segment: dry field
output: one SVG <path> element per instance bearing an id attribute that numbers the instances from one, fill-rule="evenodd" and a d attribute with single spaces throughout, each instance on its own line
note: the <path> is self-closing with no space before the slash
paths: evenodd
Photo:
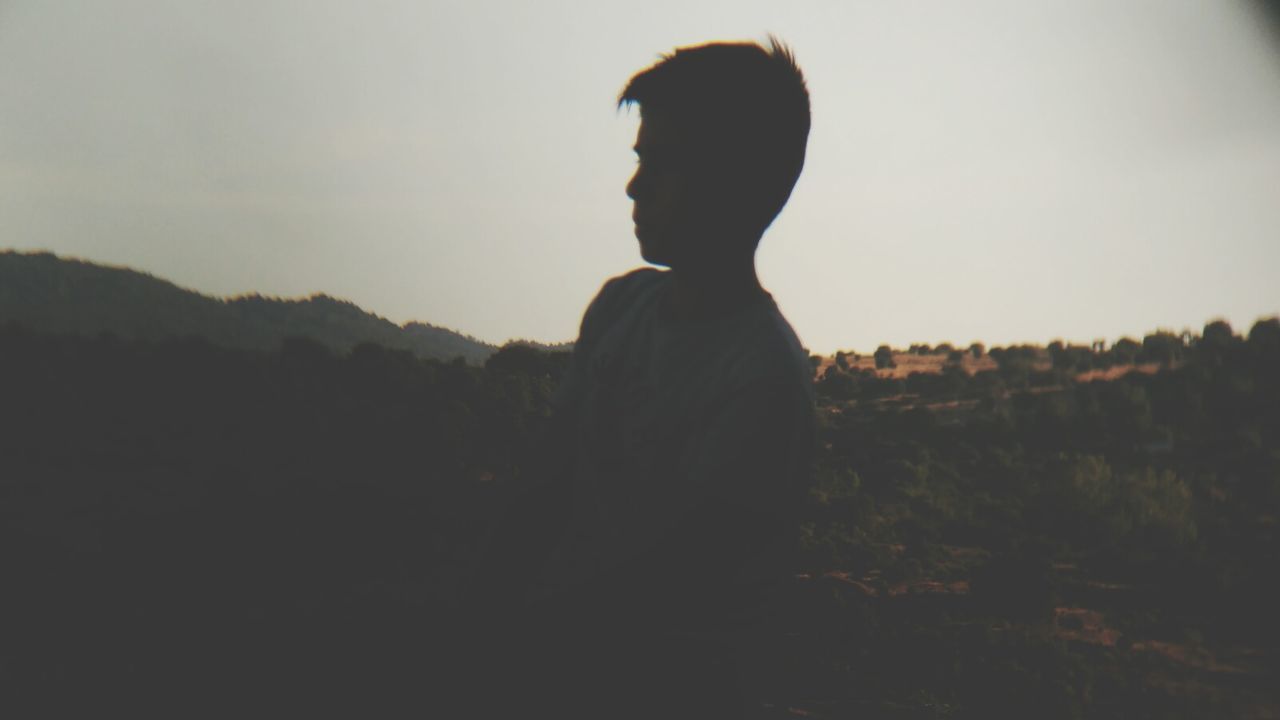
<path id="1" fill-rule="evenodd" d="M 851 369 L 875 371 L 880 377 L 890 377 L 905 378 L 914 372 L 927 373 L 941 373 L 947 363 L 947 356 L 942 354 L 918 355 L 896 351 L 893 356 L 896 367 L 877 370 L 872 354 L 860 354 L 855 360 L 852 353 L 848 354 L 847 361 Z M 960 364 L 962 368 L 970 375 L 986 370 L 997 370 L 996 362 L 986 355 L 976 359 L 966 352 Z M 819 378 L 828 366 L 835 364 L 835 356 L 823 356 L 816 373 Z M 1049 361 L 1046 356 L 1043 367 L 1038 369 L 1047 369 Z"/>
<path id="2" fill-rule="evenodd" d="M 850 369 L 873 371 L 880 377 L 905 378 L 914 373 L 939 374 L 948 365 L 947 356 L 942 354 L 919 355 L 903 352 L 894 352 L 893 359 L 896 367 L 876 370 L 874 358 L 870 355 L 859 355 L 855 360 L 852 352 L 846 357 Z M 1134 371 L 1149 374 L 1155 374 L 1162 366 L 1158 363 L 1140 363 L 1093 370 L 1077 374 L 1074 379 L 1078 382 L 1088 382 L 1098 380 L 1112 380 Z M 996 363 L 988 354 L 977 358 L 966 352 L 959 365 L 969 376 L 983 371 L 999 369 Z M 820 378 L 827 368 L 835 364 L 835 356 L 823 356 L 815 371 L 815 379 Z M 1052 363 L 1046 352 L 1032 366 L 1033 370 L 1041 371 L 1051 369 Z"/>

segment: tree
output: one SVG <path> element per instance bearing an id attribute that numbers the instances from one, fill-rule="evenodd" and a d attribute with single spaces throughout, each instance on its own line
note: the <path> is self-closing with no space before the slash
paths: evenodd
<path id="1" fill-rule="evenodd" d="M 816 392 L 822 396 L 837 400 L 849 400 L 858 396 L 859 384 L 855 377 L 843 371 L 836 366 L 829 366 L 816 385 Z"/>
<path id="2" fill-rule="evenodd" d="M 1183 343 L 1181 337 L 1165 330 L 1144 336 L 1140 358 L 1149 362 L 1155 362 L 1168 367 L 1181 360 L 1183 353 Z"/>
<path id="3" fill-rule="evenodd" d="M 1067 363 L 1066 348 L 1062 340 L 1055 340 L 1048 345 L 1047 349 L 1051 359 L 1052 365 L 1055 369 L 1067 369 Z"/>
<path id="4" fill-rule="evenodd" d="M 892 349 L 887 345 L 881 345 L 876 350 L 874 354 L 875 365 L 877 369 L 891 368 L 896 367 L 896 363 L 894 362 Z"/>
<path id="5" fill-rule="evenodd" d="M 993 348 L 988 355 L 996 362 L 1002 377 L 1012 386 L 1020 387 L 1026 385 L 1035 357 L 1035 349 L 1030 346 L 1013 346 L 1005 348 Z"/>
<path id="6" fill-rule="evenodd" d="M 1228 346 L 1236 339 L 1231 326 L 1227 321 L 1220 319 L 1209 322 L 1204 328 L 1202 335 L 1202 343 L 1214 347 L 1224 347 Z"/>
<path id="7" fill-rule="evenodd" d="M 1078 372 L 1087 371 L 1093 369 L 1095 356 L 1091 349 L 1083 346 L 1067 345 L 1058 356 L 1053 359 L 1054 367 L 1069 372 L 1073 371 Z"/>
<path id="8" fill-rule="evenodd" d="M 523 343 L 512 342 L 505 345 L 489 357 L 485 362 L 484 366 L 487 372 L 501 375 L 512 374 L 523 374 L 532 377 L 552 376 L 548 353 Z"/>
<path id="9" fill-rule="evenodd" d="M 1252 326 L 1248 335 L 1248 345 L 1257 352 L 1275 353 L 1280 350 L 1280 318 L 1276 317 L 1260 319 Z"/>
<path id="10" fill-rule="evenodd" d="M 971 355 L 976 359 L 978 359 L 982 357 L 985 351 L 984 343 L 978 342 L 973 342 L 968 349 Z"/>
<path id="11" fill-rule="evenodd" d="M 1124 337 L 1114 343 L 1110 351 L 1116 365 L 1126 365 L 1134 363 L 1137 359 L 1142 346 L 1134 340 L 1128 337 Z"/>

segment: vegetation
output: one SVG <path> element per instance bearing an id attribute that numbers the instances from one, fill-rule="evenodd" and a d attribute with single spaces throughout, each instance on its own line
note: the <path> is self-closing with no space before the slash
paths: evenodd
<path id="1" fill-rule="evenodd" d="M 1259 320 L 1242 339 L 1220 320 L 1209 324 L 1200 337 L 1162 332 L 1105 347 L 991 348 L 998 368 L 969 375 L 948 362 L 936 373 L 895 377 L 890 371 L 825 365 L 817 382 L 823 423 L 823 447 L 809 520 L 802 529 L 812 582 L 841 598 L 821 623 L 850 635 L 831 686 L 845 689 L 841 700 L 811 708 L 900 717 L 1264 717 L 1277 710 L 1275 653 L 1280 645 L 1280 588 L 1272 580 L 1280 546 L 1280 319 Z"/>
<path id="2" fill-rule="evenodd" d="M 933 348 L 938 371 L 897 376 L 893 356 L 845 354 L 817 370 L 820 446 L 786 632 L 773 639 L 776 667 L 762 687 L 779 717 L 954 717 L 1149 718 L 1264 717 L 1277 712 L 1277 519 L 1280 515 L 1280 320 L 1257 322 L 1243 338 L 1216 321 L 1199 336 L 1159 333 L 1106 348 L 1088 347 Z M 53 333 L 0 323 L 0 533 L 6 580 L 0 683 L 52 700 L 73 686 L 87 697 L 209 697 L 212 690 L 258 682 L 312 693 L 317 685 L 349 687 L 365 706 L 430 689 L 440 656 L 425 651 L 460 614 L 459 591 L 501 506 L 519 493 L 568 353 L 510 344 L 476 366 L 363 342 L 342 353 L 312 339 L 291 336 L 266 351 L 226 346 L 195 338 Z"/>

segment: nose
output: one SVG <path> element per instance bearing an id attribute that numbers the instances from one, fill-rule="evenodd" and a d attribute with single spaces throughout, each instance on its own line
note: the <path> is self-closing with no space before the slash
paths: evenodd
<path id="1" fill-rule="evenodd" d="M 626 186 L 625 191 L 628 197 L 634 201 L 638 199 L 638 195 L 641 188 L 641 169 L 637 168 Z"/>

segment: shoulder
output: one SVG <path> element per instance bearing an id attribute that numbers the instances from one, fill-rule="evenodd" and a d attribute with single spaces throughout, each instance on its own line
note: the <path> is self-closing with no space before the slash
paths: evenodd
<path id="1" fill-rule="evenodd" d="M 667 279 L 667 273 L 651 268 L 640 268 L 607 280 L 589 304 L 583 316 L 575 348 L 581 348 L 584 353 L 594 345 L 595 341 L 610 328 L 619 325 L 629 312 L 633 312 L 643 298 L 650 295 Z"/>
<path id="2" fill-rule="evenodd" d="M 651 268 L 640 268 L 607 280 L 590 303 L 583 317 L 580 333 L 580 340 L 585 336 L 594 336 L 601 328 L 611 326 L 630 308 L 636 305 L 636 301 L 654 290 L 666 280 L 667 273 Z"/>
<path id="3" fill-rule="evenodd" d="M 638 268 L 627 273 L 608 279 L 592 301 L 589 307 L 588 312 L 593 308 L 614 306 L 625 303 L 626 299 L 658 285 L 665 281 L 668 273 L 651 268 Z"/>
<path id="4" fill-rule="evenodd" d="M 705 393 L 707 413 L 743 427 L 768 427 L 798 433 L 797 438 L 811 434 L 814 421 L 814 399 L 811 363 L 795 332 L 771 300 L 717 334 L 715 371 L 708 373 Z M 738 416 L 732 421 L 726 416 Z"/>
<path id="5" fill-rule="evenodd" d="M 733 384 L 742 387 L 764 387 L 794 395 L 800 399 L 812 402 L 812 369 L 808 354 L 791 326 L 771 300 L 753 314 L 745 326 L 734 351 L 729 369 Z"/>

